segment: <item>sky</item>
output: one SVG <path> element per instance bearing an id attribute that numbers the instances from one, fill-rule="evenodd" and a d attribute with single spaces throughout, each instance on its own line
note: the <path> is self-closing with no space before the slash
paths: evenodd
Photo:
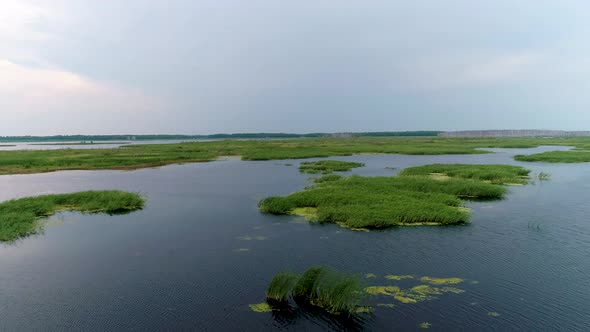
<path id="1" fill-rule="evenodd" d="M 541 129 L 590 130 L 590 2 L 586 0 L 504 0 L 484 1 L 462 0 L 356 0 L 247 0 L 0 0 L 0 135 L 107 134 L 199 134 L 247 132 L 323 132 L 486 129 Z"/>

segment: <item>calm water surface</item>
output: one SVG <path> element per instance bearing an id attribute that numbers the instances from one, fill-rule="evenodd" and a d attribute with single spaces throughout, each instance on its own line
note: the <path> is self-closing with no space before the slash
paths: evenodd
<path id="1" fill-rule="evenodd" d="M 178 330 L 247 331 L 280 330 L 420 330 L 419 323 L 430 322 L 430 330 L 483 331 L 587 331 L 590 318 L 590 164 L 515 163 L 512 154 L 537 152 L 556 148 L 545 147 L 536 149 L 496 149 L 496 154 L 440 156 L 367 155 L 331 159 L 366 162 L 366 167 L 353 172 L 364 176 L 392 175 L 404 167 L 433 163 L 509 163 L 552 174 L 551 180 L 511 188 L 506 200 L 490 202 L 469 202 L 473 221 L 465 227 L 410 227 L 365 233 L 346 230 L 334 225 L 310 225 L 295 217 L 262 215 L 256 209 L 257 200 L 270 195 L 284 195 L 307 186 L 309 176 L 297 173 L 297 161 L 242 162 L 233 160 L 130 171 L 72 171 L 30 175 L 0 176 L 0 200 L 40 194 L 70 192 L 92 189 L 119 189 L 143 193 L 149 199 L 145 210 L 122 216 L 60 214 L 50 219 L 43 234 L 0 247 L 0 330 L 15 331 L 57 330 L 113 331 L 124 330 L 153 331 Z M 455 286 L 466 291 L 461 294 L 445 293 L 432 300 L 408 305 L 389 298 L 371 298 L 368 303 L 376 307 L 372 314 L 346 319 L 298 309 L 281 313 L 254 313 L 247 305 L 263 302 L 265 288 L 275 273 L 287 269 L 300 272 L 316 264 L 326 264 L 340 270 L 362 274 L 373 273 L 378 277 L 364 280 L 369 285 L 398 285 L 403 288 L 419 285 L 419 280 L 388 281 L 382 277 L 389 274 L 440 277 L 458 277 L 466 280 Z M 376 306 L 380 303 L 396 303 L 394 308 Z"/>

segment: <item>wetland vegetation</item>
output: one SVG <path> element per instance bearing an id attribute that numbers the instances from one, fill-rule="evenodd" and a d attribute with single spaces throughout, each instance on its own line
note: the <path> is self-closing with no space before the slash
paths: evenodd
<path id="1" fill-rule="evenodd" d="M 350 138 L 304 138 L 265 140 L 233 140 L 163 144 L 126 145 L 119 148 L 0 151 L 0 174 L 19 174 L 49 172 L 58 170 L 134 169 L 179 163 L 212 161 L 224 156 L 240 156 L 244 160 L 273 160 L 341 156 L 347 156 L 355 154 L 397 154 L 420 155 L 469 154 L 481 154 L 490 153 L 479 148 L 529 148 L 544 145 L 574 146 L 581 149 L 590 147 L 590 138 L 577 137 L 569 138 L 451 138 L 426 137 L 354 137 Z M 557 153 L 563 160 L 590 161 L 590 152 L 572 152 Z M 518 160 L 535 161 L 534 157 L 528 156 Z"/>
<path id="2" fill-rule="evenodd" d="M 300 276 L 296 274 L 288 272 L 283 272 L 276 275 L 272 280 L 267 289 L 266 294 L 268 300 L 283 303 L 292 298 L 296 301 L 320 307 L 334 314 L 340 313 L 353 314 L 359 307 L 360 303 L 363 299 L 363 289 L 359 277 L 355 275 L 350 275 L 338 272 L 326 267 L 311 267 Z"/>
<path id="3" fill-rule="evenodd" d="M 344 172 L 349 171 L 354 168 L 364 167 L 365 165 L 362 163 L 341 161 L 331 160 L 320 160 L 322 161 L 308 162 L 302 162 L 300 165 L 299 170 L 301 173 L 314 174 L 330 174 L 334 172 Z"/>
<path id="4" fill-rule="evenodd" d="M 579 163 L 590 162 L 590 151 L 586 150 L 573 150 L 571 151 L 553 151 L 547 152 L 528 155 L 518 155 L 514 157 L 516 161 L 535 162 L 562 163 Z"/>
<path id="5" fill-rule="evenodd" d="M 323 223 L 334 223 L 353 229 L 382 228 L 405 225 L 446 225 L 467 223 L 469 219 L 469 210 L 463 207 L 461 198 L 478 199 L 501 199 L 507 191 L 505 187 L 492 183 L 484 182 L 483 178 L 488 179 L 490 174 L 501 175 L 500 177 L 490 177 L 498 183 L 502 183 L 506 180 L 515 181 L 511 176 L 518 177 L 530 171 L 519 167 L 511 168 L 504 168 L 499 165 L 456 165 L 446 165 L 444 171 L 457 177 L 434 178 L 418 174 L 430 174 L 431 170 L 443 171 L 435 165 L 416 168 L 404 174 L 391 177 L 363 177 L 354 175 L 349 177 L 327 175 L 314 180 L 315 184 L 302 191 L 282 197 L 269 197 L 259 202 L 260 212 L 272 214 L 292 214 L 304 216 L 307 220 Z M 498 169 L 505 171 L 498 173 Z"/>
<path id="6" fill-rule="evenodd" d="M 530 170 L 523 167 L 510 165 L 484 165 L 450 164 L 434 164 L 430 165 L 406 168 L 399 174 L 402 175 L 440 176 L 447 176 L 453 178 L 470 179 L 488 182 L 495 184 L 526 184 L 529 180 L 529 176 Z"/>
<path id="7" fill-rule="evenodd" d="M 39 221 L 61 211 L 78 211 L 84 213 L 105 213 L 112 214 L 125 213 L 143 208 L 145 201 L 139 194 L 118 191 L 87 191 L 75 193 L 47 195 L 17 199 L 0 203 L 0 241 L 12 241 L 36 233 L 43 228 Z"/>

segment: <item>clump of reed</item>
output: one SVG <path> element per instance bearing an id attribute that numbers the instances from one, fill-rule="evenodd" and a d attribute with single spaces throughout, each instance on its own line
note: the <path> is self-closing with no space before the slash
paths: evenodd
<path id="1" fill-rule="evenodd" d="M 84 213 L 105 213 L 112 214 L 125 213 L 143 208 L 145 201 L 141 196 L 137 194 L 113 190 L 114 191 L 89 191 L 67 194 L 46 195 L 34 197 L 23 198 L 0 203 L 0 241 L 13 241 L 19 238 L 36 233 L 40 228 L 39 219 L 48 217 L 60 211 L 78 211 Z"/>
<path id="2" fill-rule="evenodd" d="M 537 177 L 540 180 L 549 180 L 550 178 L 550 174 L 544 172 L 540 172 Z"/>
<path id="3" fill-rule="evenodd" d="M 299 276 L 297 274 L 289 272 L 283 272 L 278 274 L 273 278 L 266 291 L 266 295 L 267 299 L 276 301 L 281 302 L 287 301 L 291 296 L 293 289 L 299 280 Z"/>
<path id="4" fill-rule="evenodd" d="M 363 288 L 359 277 L 354 275 L 349 275 L 332 270 L 326 267 L 311 267 L 300 276 L 289 272 L 283 272 L 276 275 L 267 288 L 267 299 L 280 302 L 286 302 L 291 297 L 298 301 L 321 307 L 331 313 L 340 313 L 353 314 L 364 297 Z"/>
<path id="5" fill-rule="evenodd" d="M 364 167 L 363 163 L 341 161 L 331 160 L 321 160 L 323 161 L 307 162 L 302 162 L 300 165 L 299 170 L 301 173 L 316 174 L 329 174 L 333 172 L 343 172 L 348 171 L 354 168 Z"/>

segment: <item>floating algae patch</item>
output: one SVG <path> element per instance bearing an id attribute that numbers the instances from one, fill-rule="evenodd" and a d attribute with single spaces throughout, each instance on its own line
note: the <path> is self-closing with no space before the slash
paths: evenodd
<path id="1" fill-rule="evenodd" d="M 407 292 L 403 290 L 396 286 L 372 286 L 365 288 L 365 292 L 371 295 L 377 295 L 390 296 L 398 301 L 406 304 L 411 303 L 415 303 L 429 299 L 422 294 L 418 293 Z"/>
<path id="2" fill-rule="evenodd" d="M 260 313 L 272 312 L 273 309 L 272 308 L 269 304 L 264 302 L 265 303 L 251 304 L 250 303 L 249 307 L 252 311 Z"/>
<path id="3" fill-rule="evenodd" d="M 354 311 L 355 313 L 360 314 L 368 314 L 372 312 L 373 311 L 372 307 L 368 306 L 358 306 Z"/>
<path id="4" fill-rule="evenodd" d="M 491 317 L 498 317 L 501 315 L 497 312 L 488 312 L 487 315 Z"/>
<path id="5" fill-rule="evenodd" d="M 425 276 L 419 279 L 422 280 L 420 281 L 438 285 L 456 284 L 460 283 L 464 281 L 464 279 L 454 277 L 452 278 L 435 278 Z"/>
<path id="6" fill-rule="evenodd" d="M 374 296 L 389 296 L 402 303 L 407 304 L 411 304 L 429 300 L 436 299 L 435 295 L 441 295 L 445 293 L 451 293 L 460 294 L 464 292 L 464 290 L 450 287 L 437 288 L 430 285 L 419 285 L 408 289 L 402 289 L 397 286 L 373 286 L 365 288 L 365 292 Z"/>
<path id="7" fill-rule="evenodd" d="M 377 307 L 391 308 L 390 309 L 397 307 L 396 306 L 395 304 L 387 303 L 381 303 L 377 304 Z"/>
<path id="8" fill-rule="evenodd" d="M 254 236 L 246 235 L 244 236 L 238 236 L 237 238 L 240 240 L 247 241 L 251 241 L 255 240 L 258 241 L 262 241 L 267 239 L 267 237 L 263 236 Z"/>
<path id="9" fill-rule="evenodd" d="M 306 221 L 314 221 L 318 219 L 317 210 L 317 208 L 313 207 L 300 207 L 298 208 L 294 208 L 291 212 L 290 214 L 303 217 Z"/>
<path id="10" fill-rule="evenodd" d="M 397 281 L 405 279 L 413 279 L 414 277 L 410 275 L 386 275 L 385 278 L 389 280 L 395 280 Z"/>
<path id="11" fill-rule="evenodd" d="M 331 160 L 321 160 L 323 161 L 309 162 L 301 162 L 299 169 L 301 173 L 316 174 L 329 174 L 333 172 L 342 172 L 349 171 L 354 168 L 363 167 L 364 163 L 350 162 Z"/>
<path id="12" fill-rule="evenodd" d="M 465 293 L 465 290 L 453 287 L 443 287 L 442 290 L 444 292 L 449 292 L 457 294 L 460 294 Z"/>
<path id="13" fill-rule="evenodd" d="M 420 328 L 425 329 L 429 329 L 432 325 L 432 324 L 427 322 L 423 322 L 418 325 L 419 327 Z"/>
<path id="14" fill-rule="evenodd" d="M 364 276 L 367 278 L 376 278 L 377 276 L 377 275 L 373 273 L 369 273 Z"/>

